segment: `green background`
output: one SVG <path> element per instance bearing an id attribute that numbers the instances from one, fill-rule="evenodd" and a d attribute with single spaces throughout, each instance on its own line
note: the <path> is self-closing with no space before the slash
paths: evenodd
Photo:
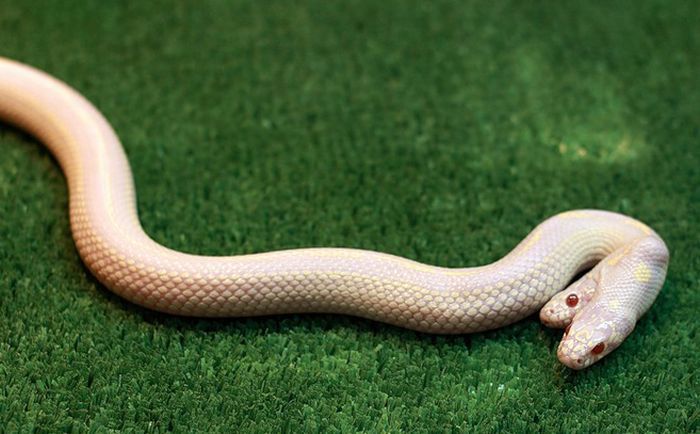
<path id="1" fill-rule="evenodd" d="M 700 4 L 693 1 L 564 2 L 338 1 L 141 2 L 0 0 L 0 54 L 43 68 L 79 89 L 103 111 L 122 139 L 133 167 L 143 225 L 158 242 L 185 251 L 219 255 L 308 246 L 346 246 L 384 251 L 443 266 L 479 265 L 501 258 L 542 219 L 569 208 L 594 207 L 628 213 L 653 226 L 667 242 L 673 256 L 667 283 L 654 305 L 619 351 L 584 372 L 572 372 L 558 363 L 554 353 L 562 332 L 545 329 L 534 316 L 502 330 L 468 336 L 435 337 L 350 317 L 311 315 L 235 320 L 180 319 L 147 311 L 114 297 L 90 276 L 77 257 L 69 231 L 65 182 L 52 157 L 34 140 L 4 125 L 0 131 L 0 424 L 6 431 L 228 431 L 232 430 L 338 432 L 407 430 L 424 432 L 497 431 L 690 431 L 699 429 L 698 345 L 700 189 Z"/>

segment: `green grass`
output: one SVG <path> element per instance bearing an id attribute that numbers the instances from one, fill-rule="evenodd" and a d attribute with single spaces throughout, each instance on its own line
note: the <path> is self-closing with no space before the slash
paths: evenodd
<path id="1" fill-rule="evenodd" d="M 697 2 L 631 1 L 616 3 L 396 1 L 196 2 L 26 1 L 0 0 L 0 54 L 43 68 L 79 89 L 104 112 L 124 142 L 134 172 L 143 225 L 156 240 L 176 249 L 207 254 L 234 254 L 307 246 L 344 246 L 380 250 L 443 266 L 487 264 L 505 254 L 542 219 L 569 208 L 595 207 L 627 213 L 649 223 L 665 238 L 673 256 L 667 282 L 657 301 L 620 350 L 588 370 L 574 373 L 558 363 L 554 354 L 561 333 L 545 329 L 534 316 L 505 329 L 469 336 L 433 337 L 350 317 L 309 315 L 237 320 L 180 319 L 143 310 L 112 295 L 89 275 L 76 254 L 69 230 L 65 182 L 54 160 L 36 141 L 4 125 L 0 132 L 0 430 L 10 432 L 198 431 L 309 432 L 399 431 L 438 432 L 486 431 L 696 431 L 700 429 L 698 307 L 700 204 L 700 11 Z"/>

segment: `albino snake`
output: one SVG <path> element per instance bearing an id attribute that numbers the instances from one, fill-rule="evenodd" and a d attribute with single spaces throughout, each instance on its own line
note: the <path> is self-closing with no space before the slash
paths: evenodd
<path id="1" fill-rule="evenodd" d="M 0 57 L 0 118 L 33 134 L 49 148 L 66 174 L 70 196 L 70 225 L 80 257 L 95 276 L 114 293 L 147 308 L 178 315 L 209 317 L 237 317 L 288 313 L 319 312 L 350 314 L 429 333 L 470 333 L 496 328 L 518 321 L 538 311 L 546 326 L 567 328 L 557 353 L 562 363 L 574 369 L 586 368 L 618 347 L 653 302 L 664 283 L 669 257 L 665 244 L 655 232 L 641 222 L 619 214 L 593 210 L 568 211 L 550 218 L 535 228 L 514 250 L 497 262 L 484 266 L 459 269 L 440 268 L 383 253 L 345 248 L 308 248 L 229 257 L 198 256 L 174 251 L 156 243 L 143 230 L 138 220 L 133 182 L 128 162 L 117 136 L 99 111 L 77 92 L 46 73 Z M 589 272 L 561 292 L 575 275 L 593 266 Z"/>

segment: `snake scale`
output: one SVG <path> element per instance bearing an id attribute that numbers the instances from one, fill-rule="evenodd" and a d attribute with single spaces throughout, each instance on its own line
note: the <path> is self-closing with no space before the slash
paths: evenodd
<path id="1" fill-rule="evenodd" d="M 75 90 L 44 72 L 8 59 L 0 58 L 0 119 L 27 131 L 45 144 L 57 160 L 67 178 L 70 200 L 70 224 L 78 253 L 89 270 L 110 290 L 140 306 L 176 315 L 204 317 L 237 317 L 291 313 L 322 312 L 354 315 L 423 332 L 451 334 L 478 332 L 504 326 L 540 311 L 540 318 L 546 326 L 566 328 L 557 352 L 561 362 L 572 369 L 586 368 L 618 347 L 654 301 L 664 282 L 669 259 L 668 249 L 662 239 L 644 223 L 620 214 L 596 210 L 577 210 L 561 213 L 542 222 L 504 258 L 485 266 L 455 269 L 432 266 L 384 253 L 346 248 L 306 248 L 227 257 L 196 256 L 168 249 L 152 240 L 143 230 L 138 219 L 133 181 L 127 158 L 115 132 L 97 109 Z M 574 277 L 588 269 L 582 277 L 570 284 Z"/>

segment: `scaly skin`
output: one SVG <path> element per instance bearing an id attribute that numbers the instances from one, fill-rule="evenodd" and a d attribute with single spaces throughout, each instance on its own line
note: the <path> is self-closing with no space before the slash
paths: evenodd
<path id="1" fill-rule="evenodd" d="M 514 250 L 497 262 L 480 267 L 453 269 L 437 267 L 382 253 L 344 248 L 311 248 L 226 257 L 196 256 L 175 251 L 155 243 L 142 229 L 138 220 L 132 175 L 121 144 L 107 121 L 86 99 L 65 84 L 31 67 L 0 57 L 0 118 L 33 134 L 49 148 L 62 168 L 69 185 L 71 228 L 79 254 L 88 268 L 106 287 L 128 300 L 148 308 L 177 315 L 212 317 L 235 317 L 310 312 L 328 312 L 355 315 L 420 331 L 434 333 L 472 333 L 504 326 L 531 315 L 551 299 L 540 313 L 544 323 L 561 328 L 572 323 L 558 350 L 559 360 L 573 369 L 585 368 L 618 347 L 657 296 L 664 282 L 669 253 L 663 241 L 648 227 L 635 219 L 611 212 L 588 210 L 564 212 L 541 223 Z M 555 297 L 576 274 L 598 263 L 583 279 Z M 573 307 L 566 306 L 566 296 L 578 291 L 580 304 Z"/>

